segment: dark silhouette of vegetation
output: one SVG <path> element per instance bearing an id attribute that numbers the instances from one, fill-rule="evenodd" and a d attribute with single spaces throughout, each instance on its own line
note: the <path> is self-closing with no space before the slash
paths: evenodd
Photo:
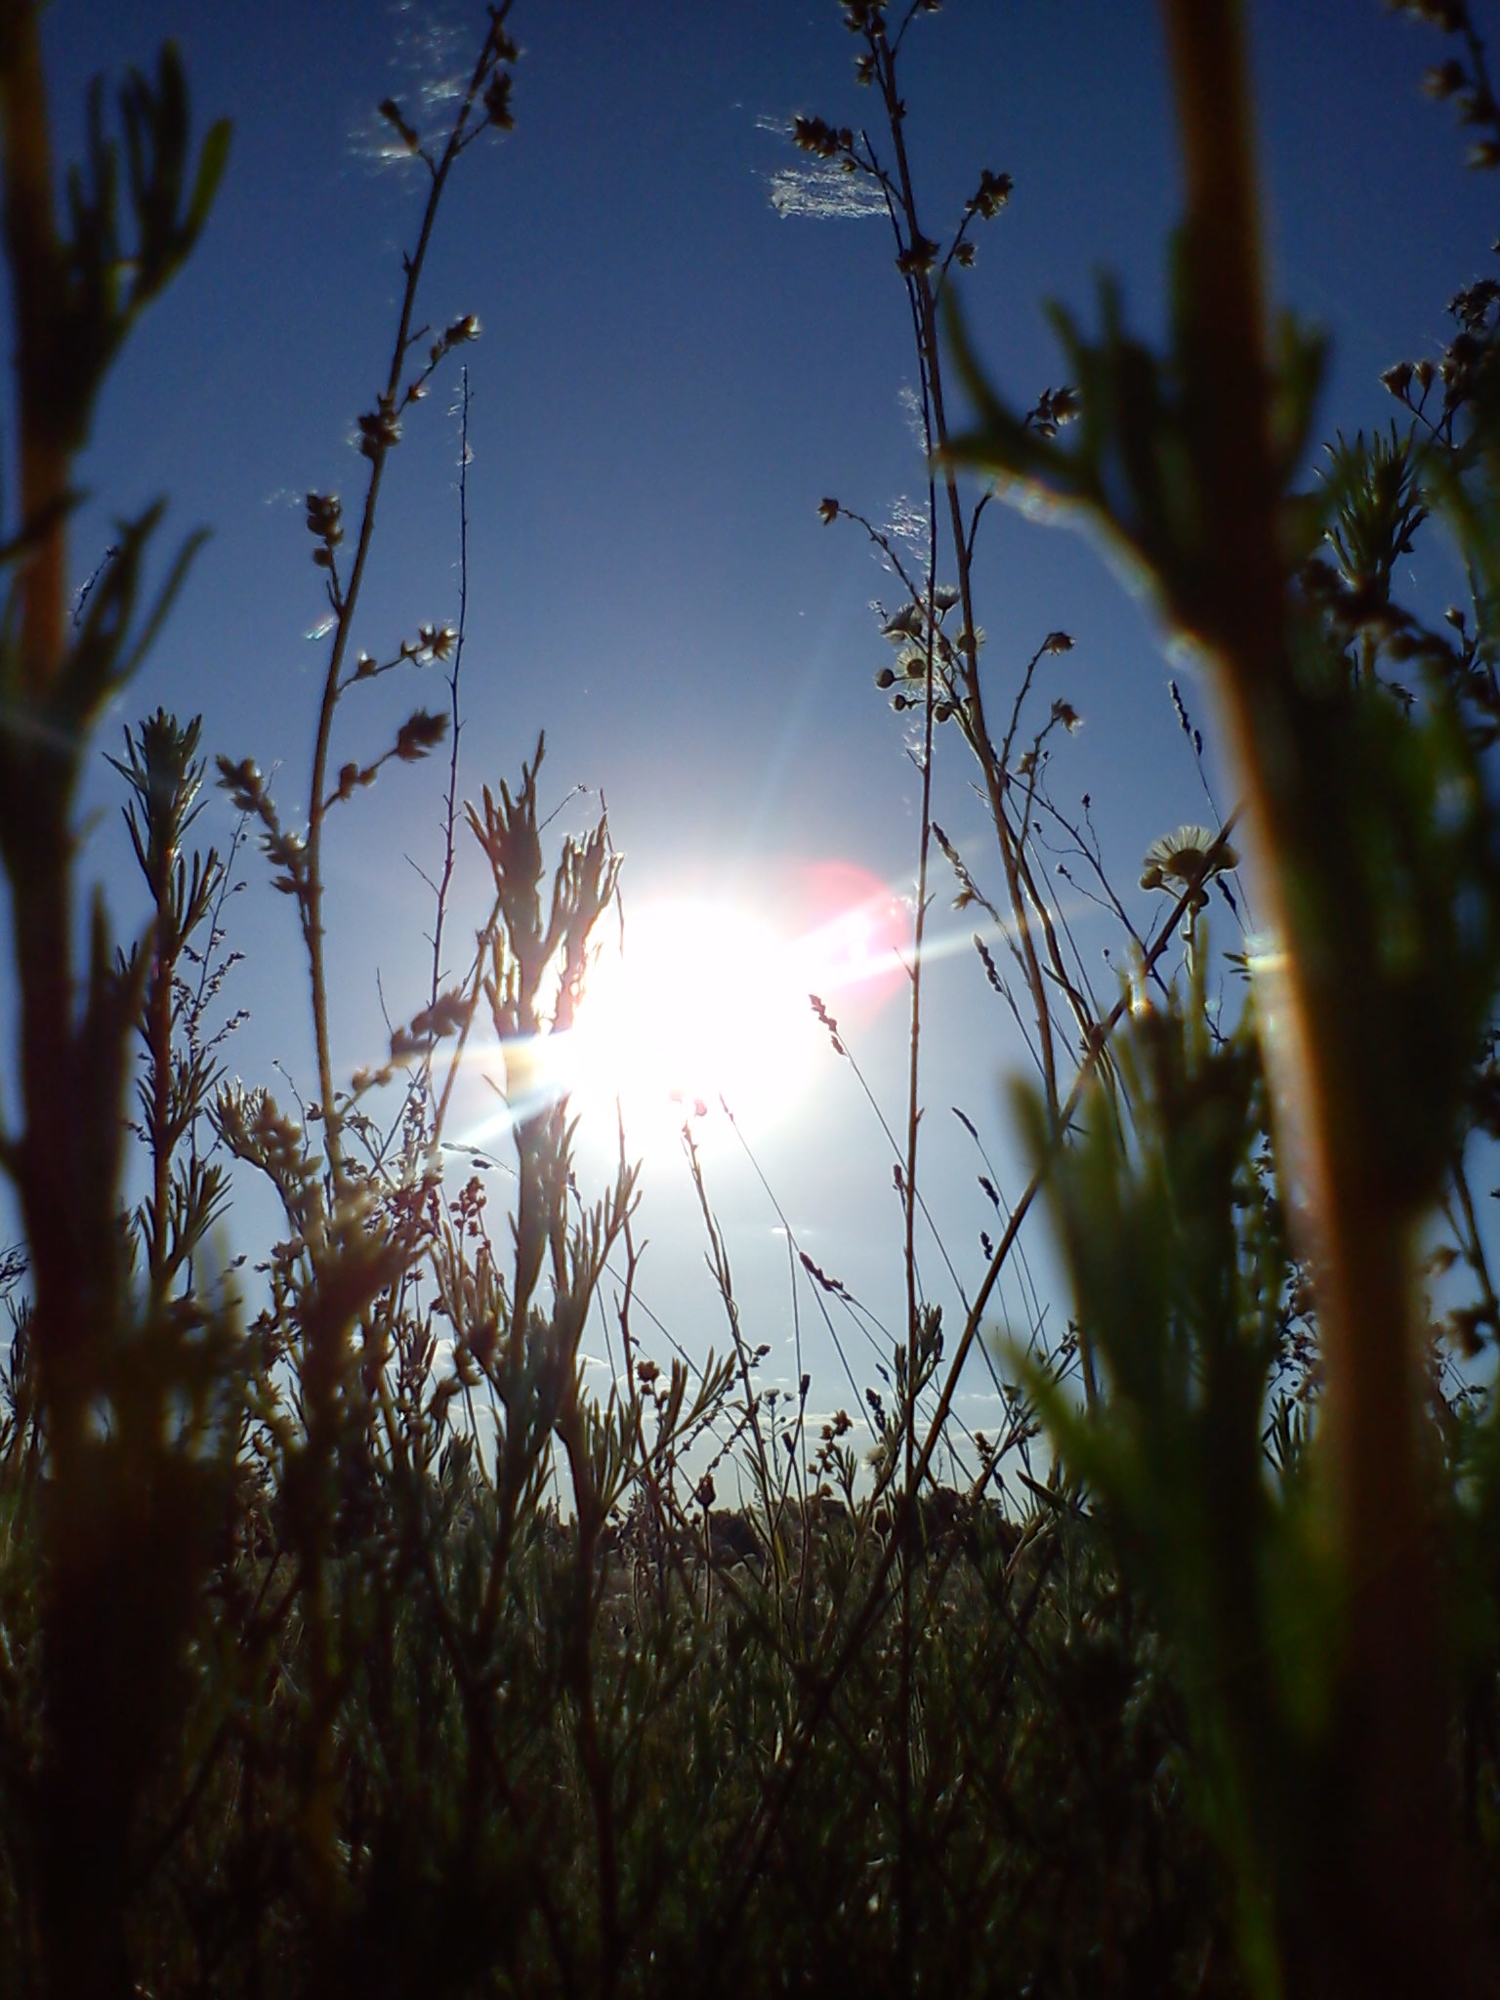
<path id="1" fill-rule="evenodd" d="M 331 615 L 308 794 L 292 815 L 251 757 L 217 759 L 240 826 L 226 855 L 191 844 L 206 772 L 197 722 L 149 716 L 114 761 L 153 918 L 122 948 L 96 905 L 81 979 L 72 811 L 94 724 L 166 617 L 193 544 L 142 609 L 141 568 L 161 507 L 130 524 L 68 619 L 71 470 L 112 357 L 204 226 L 229 143 L 217 125 L 194 154 L 176 54 L 119 93 L 123 156 L 94 93 L 87 164 L 58 223 L 34 0 L 0 0 L 0 88 L 20 469 L 0 645 L 0 849 L 9 888 L 20 1047 L 0 1144 L 27 1236 L 0 1264 L 13 1329 L 0 1379 L 0 1988 L 45 1996 L 913 1991 L 1245 1995 L 1487 1990 L 1500 1921 L 1500 1443 L 1482 1366 L 1500 1326 L 1470 1162 L 1499 1133 L 1493 1020 L 1500 914 L 1493 752 L 1500 727 L 1500 282 L 1461 291 L 1445 358 L 1388 370 L 1400 423 L 1335 443 L 1307 486 L 1319 343 L 1265 327 L 1238 10 L 1229 0 L 1166 0 L 1188 177 L 1169 355 L 1135 341 L 1107 285 L 1096 339 L 1056 315 L 1073 380 L 1013 412 L 948 297 L 1014 190 L 990 167 L 946 236 L 928 234 L 899 66 L 932 1 L 839 0 L 872 127 L 799 118 L 794 136 L 820 172 L 857 178 L 886 208 L 915 348 L 927 483 L 922 544 L 829 497 L 818 512 L 867 536 L 891 582 L 878 672 L 922 777 L 906 1119 L 883 1129 L 904 1220 L 905 1317 L 872 1385 L 826 1420 L 767 1386 L 689 1121 L 683 1135 L 729 1341 L 721 1358 L 659 1352 L 636 1299 L 638 1170 L 625 1144 L 602 1192 L 579 1187 L 569 1103 L 536 1088 L 538 1046 L 570 1027 L 620 871 L 605 822 L 548 846 L 542 752 L 463 810 L 457 752 L 467 596 L 467 486 L 460 482 L 461 614 L 369 654 L 354 635 L 390 461 L 433 373 L 478 327 L 419 328 L 423 267 L 453 170 L 480 135 L 512 125 L 511 0 L 489 8 L 447 133 L 429 141 L 392 99 L 379 110 L 428 176 L 385 372 L 358 429 L 364 487 L 350 554 L 339 495 L 309 493 L 306 524 Z M 1074 647 L 1058 626 L 1009 667 L 981 658 L 982 524 L 998 493 L 1045 488 L 1121 541 L 1220 681 L 1244 807 L 1155 841 L 1138 872 L 1159 920 L 1138 924 L 1089 819 L 1058 805 L 1052 763 L 1078 716 L 1038 675 Z M 1012 1201 L 983 1160 L 996 1233 L 967 1292 L 924 1192 L 922 941 L 939 866 L 982 921 L 977 956 L 1036 1060 L 1016 1100 L 1036 1171 Z M 448 740 L 450 758 L 429 987 L 377 1067 L 346 1074 L 331 1035 L 322 856 L 339 808 Z M 298 919 L 314 1032 L 318 1094 L 296 1112 L 225 1072 L 236 964 L 227 906 L 249 836 Z M 985 1315 L 1040 1206 L 1052 1211 L 1074 1296 L 1069 1335 L 997 1353 Z M 499 1215 L 480 1161 L 458 1186 L 444 1122 L 476 1026 L 503 1047 L 514 1177 Z M 367 680 L 434 660 L 448 667 L 449 712 L 414 709 L 380 757 L 339 761 L 344 705 Z M 1500 164 L 1500 121 L 1467 7 L 1407 6 L 1452 39 L 1429 88 L 1459 105 L 1480 169 Z M 1433 512 L 1460 538 L 1473 596 L 1436 631 L 1398 601 L 1395 575 Z M 1047 883 L 1061 852 L 1120 924 L 1133 966 L 1121 992 L 1099 995 Z M 253 1287 L 213 1256 L 242 1175 L 265 1181 L 281 1212 Z M 951 747 L 984 798 L 994 856 L 960 852 L 934 816 L 934 772 Z M 490 894 L 463 977 L 445 971 L 459 838 L 484 853 Z M 1464 1295 L 1439 1327 L 1417 1308 L 1418 1231 L 1436 1215 Z M 1209 1009 L 1210 914 L 1227 911 L 1251 996 L 1235 1022 Z M 862 1305 L 799 1245 L 784 1216 L 792 1287 L 836 1328 Z M 585 1393 L 580 1340 L 596 1310 L 619 1332 L 623 1366 L 605 1397 Z M 1258 855 L 1278 949 L 1244 938 L 1239 845 Z M 968 1367 L 993 1370 L 1002 1431 L 967 1433 L 954 1406 Z M 956 1336 L 918 1269 L 930 1238 L 964 1307 Z M 834 1051 L 866 1085 L 838 1020 L 813 998 Z M 732 1465 L 751 1501 L 716 1505 Z M 1203 739 L 1173 692 L 1201 776 Z"/>

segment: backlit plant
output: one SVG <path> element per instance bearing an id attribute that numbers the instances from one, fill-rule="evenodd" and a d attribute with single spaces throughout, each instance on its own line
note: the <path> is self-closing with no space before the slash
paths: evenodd
<path id="1" fill-rule="evenodd" d="M 1500 1126 L 1494 1026 L 1500 453 L 1493 354 L 1500 286 L 1466 287 L 1441 363 L 1395 363 L 1384 380 L 1403 416 L 1308 458 L 1320 346 L 1290 326 L 1264 341 L 1235 9 L 1168 0 L 1190 188 L 1171 351 L 1154 355 L 1105 286 L 1097 338 L 1057 315 L 1070 379 L 1008 407 L 949 301 L 1021 190 L 988 165 L 945 230 L 919 195 L 900 62 L 932 1 L 838 0 L 872 129 L 801 116 L 792 134 L 811 162 L 884 212 L 917 361 L 926 501 L 917 542 L 830 496 L 816 511 L 865 535 L 884 571 L 872 660 L 921 779 L 904 1115 L 887 1122 L 846 1028 L 816 995 L 821 1030 L 878 1117 L 901 1240 L 904 1306 L 866 1381 L 838 1334 L 871 1310 L 782 1223 L 793 1297 L 826 1317 L 849 1393 L 770 1385 L 691 1125 L 683 1132 L 725 1351 L 690 1354 L 640 1301 L 639 1170 L 624 1141 L 600 1191 L 580 1186 L 573 1111 L 546 1062 L 587 991 L 597 929 L 626 883 L 605 822 L 550 838 L 541 748 L 464 808 L 458 752 L 468 599 L 466 476 L 460 469 L 459 608 L 365 649 L 362 600 L 385 487 L 426 390 L 480 334 L 474 316 L 420 328 L 424 262 L 458 161 L 515 117 L 510 2 L 487 8 L 446 133 L 430 140 L 392 97 L 378 115 L 425 180 L 385 370 L 356 420 L 359 499 L 309 492 L 305 520 L 329 622 L 307 794 L 290 806 L 252 757 L 219 757 L 233 842 L 194 850 L 205 768 L 198 723 L 152 714 L 113 759 L 152 919 L 121 947 L 97 907 L 80 979 L 72 806 L 95 724 L 166 616 L 192 544 L 142 610 L 142 567 L 160 509 L 127 526 L 68 619 L 70 474 L 111 360 L 204 226 L 228 148 L 221 124 L 194 155 L 178 58 L 125 84 L 113 143 L 97 88 L 66 228 L 56 220 L 35 6 L 0 5 L 0 70 L 20 469 L 0 645 L 0 846 L 9 884 L 20 1043 L 0 1144 L 27 1234 L 0 1267 L 13 1333 L 0 1374 L 0 1987 L 26 1995 L 937 1990 L 1107 1995 L 1464 1990 L 1497 1919 L 1500 1452 L 1481 1370 L 1457 1376 L 1430 1333 L 1484 1356 L 1500 1324 L 1472 1170 Z M 1127 549 L 1172 622 L 1215 662 L 1246 800 L 1221 816 L 1181 691 L 1171 691 L 1210 809 L 1116 866 L 1056 778 L 1077 722 L 1062 622 L 1006 655 L 980 623 L 984 526 L 998 486 L 1045 487 Z M 432 956 L 379 1061 L 346 1067 L 332 1031 L 326 857 L 343 818 L 447 744 Z M 934 1025 L 922 950 L 941 875 L 978 931 L 976 969 L 1027 1041 L 1036 1077 L 1014 1100 L 1036 1172 L 1012 1199 L 962 1108 L 990 1218 L 970 1273 L 931 1197 L 922 1052 Z M 229 903 L 250 842 L 284 896 L 305 961 L 317 1083 L 303 1099 L 228 1076 L 238 964 Z M 1069 1325 L 997 1340 L 993 1304 L 1045 1202 L 1066 1256 Z M 1494 98 L 1465 6 L 1408 7 L 1454 39 L 1432 81 L 1493 165 Z M 446 672 L 447 708 L 414 707 L 375 756 L 344 755 L 345 703 L 418 664 Z M 1473 598 L 1430 631 L 1395 587 L 1432 514 L 1454 525 Z M 1076 876 L 1120 927 L 1125 979 L 1099 992 L 1052 889 Z M 504 1080 L 494 1148 L 450 1140 L 456 1080 L 481 1043 Z M 224 1265 L 245 1175 L 271 1191 L 276 1237 Z M 987 838 L 959 845 L 934 815 L 950 771 L 976 779 Z M 456 974 L 458 846 L 482 854 L 487 884 Z M 958 1400 L 975 1366 L 993 1371 L 999 1426 L 969 1433 Z M 1244 934 L 1241 850 L 1263 868 L 1273 938 Z M 1444 1299 L 1441 1330 L 1417 1306 L 1418 1224 Z M 584 1387 L 588 1325 L 619 1355 L 602 1395 Z M 1242 1010 L 1209 1006 L 1219 964 L 1249 983 Z"/>

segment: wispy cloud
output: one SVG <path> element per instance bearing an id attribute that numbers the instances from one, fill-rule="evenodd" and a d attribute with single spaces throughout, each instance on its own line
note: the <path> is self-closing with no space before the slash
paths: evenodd
<path id="1" fill-rule="evenodd" d="M 926 541 L 928 533 L 928 520 L 925 507 L 912 501 L 905 496 L 900 496 L 892 504 L 889 516 L 884 525 L 884 530 L 891 539 L 916 545 Z"/>
<path id="2" fill-rule="evenodd" d="M 851 174 L 831 162 L 815 161 L 760 174 L 766 184 L 771 205 L 780 216 L 819 219 L 860 219 L 886 215 L 885 201 L 877 186 L 859 174 Z M 791 121 L 762 114 L 755 119 L 756 128 L 789 146 L 794 129 Z"/>
<path id="3" fill-rule="evenodd" d="M 784 218 L 796 216 L 817 219 L 863 219 L 886 214 L 885 203 L 878 189 L 867 181 L 827 166 L 780 169 L 766 176 L 771 205 Z"/>
<path id="4" fill-rule="evenodd" d="M 387 11 L 394 26 L 387 66 L 392 78 L 392 93 L 426 145 L 445 136 L 456 102 L 464 90 L 475 52 L 471 30 L 448 5 L 432 5 L 430 0 L 393 0 Z M 371 171 L 408 165 L 414 157 L 387 120 L 373 109 L 366 109 L 349 129 L 349 152 Z"/>

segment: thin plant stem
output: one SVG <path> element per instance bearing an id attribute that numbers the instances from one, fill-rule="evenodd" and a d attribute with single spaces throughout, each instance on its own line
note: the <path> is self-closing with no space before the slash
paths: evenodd
<path id="1" fill-rule="evenodd" d="M 368 442 L 369 471 L 352 566 L 346 582 L 332 584 L 335 621 L 320 703 L 308 794 L 304 927 L 311 981 L 314 1034 L 326 1151 L 336 1184 L 343 1176 L 341 1121 L 334 1088 L 323 914 L 322 842 L 329 801 L 327 781 L 334 718 L 343 687 L 343 670 L 372 543 L 386 462 L 394 440 L 388 427 L 377 428 Z M 430 184 L 413 250 L 403 257 L 405 279 L 381 406 L 391 414 L 404 407 L 401 379 L 414 338 L 411 330 L 421 277 L 448 178 L 467 141 L 473 108 L 493 64 L 493 37 L 510 12 L 512 0 L 503 0 L 493 11 L 491 33 L 474 68 L 438 161 L 429 163 Z"/>
<path id="2" fill-rule="evenodd" d="M 462 368 L 459 473 L 459 615 L 449 682 L 450 708 L 450 751 L 447 789 L 444 802 L 443 863 L 437 887 L 432 948 L 430 1003 L 436 1007 L 442 981 L 442 943 L 455 864 L 458 805 L 458 776 L 462 723 L 460 681 L 466 639 L 469 584 L 468 559 L 468 473 L 470 461 L 469 430 L 471 392 L 467 364 Z"/>

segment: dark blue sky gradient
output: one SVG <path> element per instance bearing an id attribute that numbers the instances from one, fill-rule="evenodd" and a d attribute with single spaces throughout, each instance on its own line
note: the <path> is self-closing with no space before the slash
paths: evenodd
<path id="1" fill-rule="evenodd" d="M 899 395 L 916 373 L 887 224 L 778 217 L 769 176 L 802 163 L 780 132 L 800 110 L 852 124 L 878 107 L 857 89 L 836 1 L 520 0 L 515 134 L 476 146 L 458 170 L 429 264 L 423 319 L 478 313 L 484 338 L 470 350 L 473 456 L 463 784 L 511 778 L 545 726 L 551 798 L 578 782 L 606 792 L 630 901 L 716 881 L 754 894 L 790 862 L 844 860 L 904 889 L 914 870 L 917 780 L 872 674 L 889 657 L 868 607 L 886 583 L 857 531 L 816 519 L 824 493 L 880 518 L 924 479 Z M 324 612 L 299 503 L 308 487 L 359 495 L 364 468 L 347 441 L 385 368 L 406 244 L 423 198 L 420 170 L 376 162 L 374 104 L 389 93 L 414 112 L 423 85 L 470 62 L 483 9 L 367 0 L 54 1 L 46 26 L 58 150 L 75 151 L 86 78 L 182 44 L 198 123 L 225 112 L 236 124 L 230 170 L 204 243 L 115 372 L 83 473 L 97 498 L 73 537 L 80 578 L 108 538 L 107 517 L 169 494 L 173 527 L 214 529 L 165 636 L 102 741 L 157 704 L 204 714 L 206 746 L 274 766 L 288 817 L 305 789 L 323 650 L 304 637 Z M 1158 332 L 1177 178 L 1157 10 L 1143 0 L 958 1 L 913 31 L 906 74 L 914 165 L 932 236 L 951 225 L 984 165 L 1014 176 L 1012 204 L 985 232 L 964 298 L 996 380 L 1022 405 L 1063 375 L 1039 302 L 1058 296 L 1091 320 L 1094 274 L 1120 272 L 1135 323 Z M 1320 435 L 1388 420 L 1380 368 L 1439 349 L 1447 297 L 1490 265 L 1498 183 L 1465 173 L 1462 138 L 1417 87 L 1442 42 L 1366 0 L 1266 0 L 1252 12 L 1275 293 L 1335 336 Z M 1204 811 L 1150 620 L 1081 540 L 991 509 L 978 602 L 996 702 L 1047 630 L 1065 627 L 1076 650 L 1047 664 L 1039 699 L 1067 696 L 1086 721 L 1053 765 L 1060 803 L 1089 791 L 1117 880 L 1144 924 L 1152 910 L 1133 885 L 1149 840 Z M 382 1052 L 377 970 L 394 1017 L 421 1003 L 431 899 L 405 855 L 433 868 L 442 771 L 394 769 L 338 816 L 329 845 L 337 1035 L 344 1072 Z M 877 1127 L 832 1056 L 805 1109 L 767 1140 L 761 1161 L 810 1251 L 896 1323 L 900 1215 Z M 970 950 L 934 964 L 927 1049 L 929 1194 L 966 1285 L 979 1278 L 978 1230 L 991 1220 L 952 1102 L 978 1122 L 1014 1193 L 1020 1183 L 999 1086 L 1024 1057 Z M 405 427 L 357 642 L 382 655 L 417 622 L 456 614 L 455 361 Z M 234 997 L 254 1014 L 232 1051 L 247 1080 L 273 1081 L 272 1058 L 311 1080 L 310 1037 L 293 912 L 251 860 L 233 940 L 249 952 Z M 652 1171 L 642 1292 L 693 1353 L 722 1342 L 677 1164 Z M 713 1170 L 752 1337 L 774 1342 L 771 1370 L 791 1375 L 784 1251 L 750 1170 L 725 1155 Z M 379 751 L 409 707 L 443 695 L 438 676 L 387 681 L 345 707 L 335 762 Z M 123 923 L 140 911 L 103 762 L 87 802 L 103 812 L 88 852 Z M 899 1001 L 859 1025 L 857 1053 L 896 1123 L 905 1025 Z M 980 814 L 954 741 L 938 770 L 939 818 L 990 881 Z M 808 1305 L 803 1327 L 824 1406 L 851 1396 Z M 1110 992 L 1105 924 L 1081 914 L 1079 939 Z M 465 867 L 458 937 L 479 912 L 480 877 Z M 935 932 L 968 935 L 939 877 Z M 222 841 L 230 820 L 216 796 L 203 822 Z M 1207 727 L 1207 702 L 1189 673 L 1183 689 Z"/>

